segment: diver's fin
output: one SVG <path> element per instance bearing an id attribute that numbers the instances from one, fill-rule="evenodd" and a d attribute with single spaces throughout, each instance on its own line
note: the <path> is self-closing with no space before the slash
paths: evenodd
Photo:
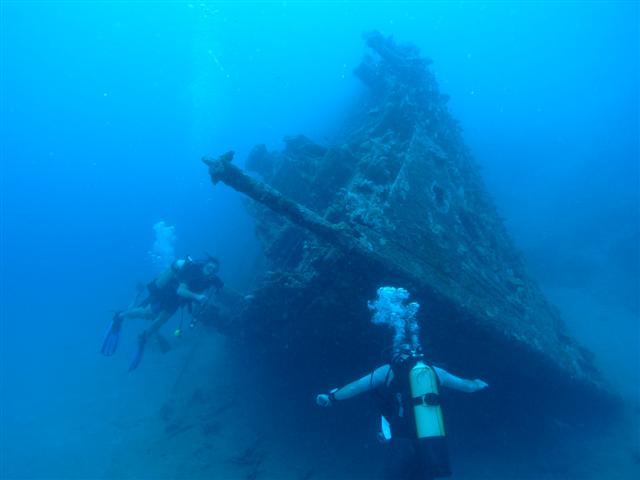
<path id="1" fill-rule="evenodd" d="M 144 332 L 138 337 L 138 347 L 134 356 L 130 364 L 128 371 L 131 372 L 136 369 L 139 365 L 142 359 L 144 353 L 144 349 L 146 344 L 146 333 Z"/>
<path id="2" fill-rule="evenodd" d="M 118 344 L 123 318 L 120 313 L 121 312 L 116 312 L 105 334 L 101 348 L 100 352 L 106 356 L 112 356 L 116 352 Z"/>

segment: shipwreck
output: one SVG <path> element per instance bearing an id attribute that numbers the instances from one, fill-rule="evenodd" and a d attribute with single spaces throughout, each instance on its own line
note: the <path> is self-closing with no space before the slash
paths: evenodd
<path id="1" fill-rule="evenodd" d="M 225 330 L 245 342 L 253 342 L 271 357 L 295 358 L 297 369 L 318 368 L 318 357 L 353 366 L 348 377 L 371 367 L 371 345 L 384 349 L 389 337 L 370 326 L 366 303 L 381 285 L 405 286 L 421 304 L 420 321 L 428 355 L 461 373 L 476 374 L 493 382 L 494 413 L 510 404 L 528 407 L 530 412 L 552 408 L 558 416 L 612 398 L 588 351 L 570 337 L 559 314 L 526 271 L 524 258 L 514 245 L 484 185 L 479 169 L 463 141 L 461 129 L 449 111 L 447 96 L 441 93 L 428 61 L 413 45 L 403 45 L 376 32 L 365 35 L 368 53 L 354 72 L 367 89 L 362 100 L 334 145 L 320 145 L 302 135 L 287 137 L 283 151 L 270 151 L 264 146 L 256 146 L 245 161 L 249 174 L 233 164 L 233 152 L 204 160 L 213 184 L 223 183 L 251 199 L 246 205 L 256 222 L 256 232 L 264 251 L 263 273 L 246 301 L 222 322 Z M 320 370 L 319 375 L 331 376 L 331 372 Z"/>

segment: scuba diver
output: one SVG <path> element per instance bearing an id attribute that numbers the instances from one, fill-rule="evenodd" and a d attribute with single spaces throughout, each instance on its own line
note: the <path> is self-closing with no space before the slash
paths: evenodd
<path id="1" fill-rule="evenodd" d="M 137 351 L 129 367 L 129 371 L 136 369 L 141 362 L 147 340 L 154 334 L 161 344 L 167 345 L 163 350 L 168 350 L 168 344 L 158 333 L 159 329 L 167 322 L 180 307 L 187 306 L 191 310 L 194 303 L 204 306 L 211 296 L 205 293 L 212 288 L 218 294 L 223 287 L 223 282 L 217 275 L 219 268 L 219 261 L 215 258 L 208 255 L 204 260 L 195 261 L 189 256 L 175 261 L 162 273 L 147 285 L 148 295 L 143 301 L 126 310 L 116 312 L 104 338 L 101 349 L 101 353 L 106 356 L 111 356 L 116 352 L 123 320 L 134 318 L 141 318 L 153 321 L 151 326 L 139 335 Z M 180 329 L 175 334 L 179 335 Z"/>
<path id="2" fill-rule="evenodd" d="M 377 299 L 367 304 L 374 313 L 372 320 L 374 324 L 391 326 L 394 332 L 391 362 L 374 370 L 369 374 L 351 383 L 316 397 L 317 406 L 326 407 L 369 391 L 378 391 L 381 402 L 381 431 L 378 435 L 381 441 L 390 443 L 390 456 L 385 477 L 390 479 L 427 480 L 451 475 L 445 430 L 439 394 L 440 386 L 470 393 L 487 388 L 488 384 L 481 379 L 469 380 L 459 378 L 438 367 L 427 364 L 424 360 L 419 340 L 419 329 L 416 317 L 419 306 L 417 302 L 406 303 L 410 295 L 404 288 L 382 287 L 377 290 Z"/>

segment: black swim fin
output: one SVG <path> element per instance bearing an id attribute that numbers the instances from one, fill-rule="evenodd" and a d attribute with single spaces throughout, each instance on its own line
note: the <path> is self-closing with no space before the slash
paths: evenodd
<path id="1" fill-rule="evenodd" d="M 123 318 L 120 312 L 116 312 L 103 339 L 103 341 L 100 352 L 106 356 L 112 356 L 116 352 L 118 344 Z"/>
<path id="2" fill-rule="evenodd" d="M 130 364 L 128 371 L 131 372 L 136 369 L 139 365 L 141 361 L 143 356 L 147 338 L 146 332 L 143 332 L 138 338 L 138 346 L 135 354 Z"/>

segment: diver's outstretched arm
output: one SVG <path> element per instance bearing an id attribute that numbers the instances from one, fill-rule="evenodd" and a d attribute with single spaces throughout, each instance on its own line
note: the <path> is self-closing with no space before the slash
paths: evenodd
<path id="1" fill-rule="evenodd" d="M 438 367 L 433 367 L 442 386 L 453 389 L 469 393 L 472 393 L 486 388 L 490 385 L 480 379 L 469 380 L 460 378 Z"/>
<path id="2" fill-rule="evenodd" d="M 333 389 L 327 394 L 319 394 L 316 398 L 316 403 L 322 407 L 328 407 L 337 401 L 345 400 L 361 394 L 384 385 L 388 380 L 390 369 L 390 365 L 385 365 L 376 369 L 369 374 L 340 388 Z"/>

